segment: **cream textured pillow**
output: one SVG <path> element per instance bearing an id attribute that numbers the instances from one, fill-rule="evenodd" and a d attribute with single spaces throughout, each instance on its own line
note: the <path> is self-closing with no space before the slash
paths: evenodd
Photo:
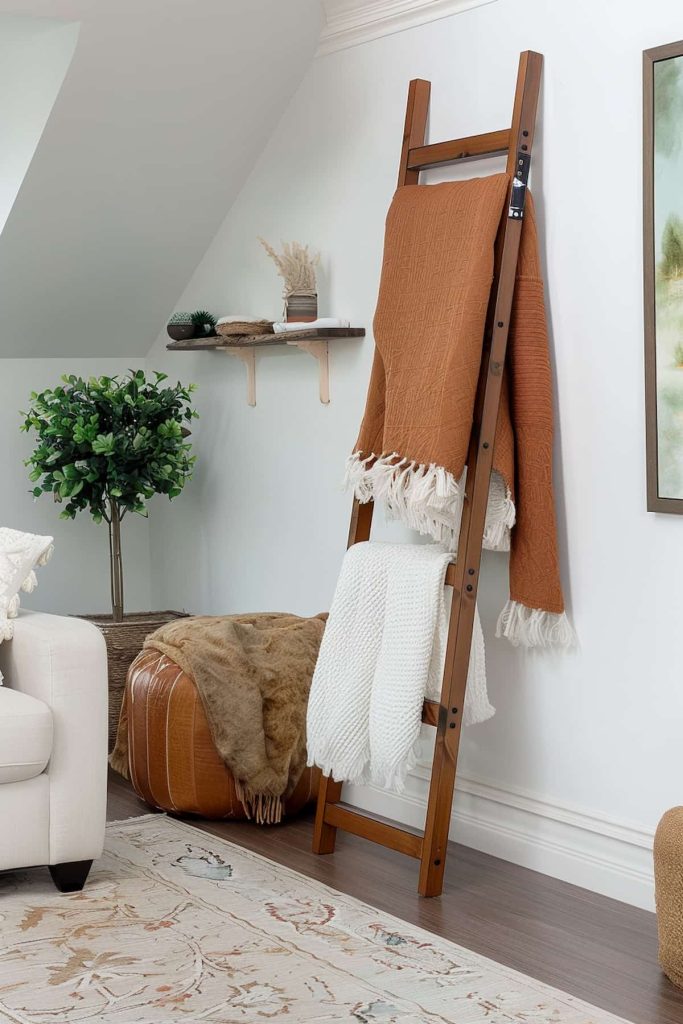
<path id="1" fill-rule="evenodd" d="M 53 538 L 49 536 L 42 536 L 30 534 L 0 526 L 0 641 L 10 639 L 13 634 L 13 624 L 11 620 L 18 614 L 19 604 L 19 590 L 31 593 L 37 584 L 34 568 L 46 564 L 53 552 Z"/>

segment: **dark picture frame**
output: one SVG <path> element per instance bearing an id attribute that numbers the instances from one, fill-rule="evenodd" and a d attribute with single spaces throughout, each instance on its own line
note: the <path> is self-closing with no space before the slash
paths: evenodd
<path id="1" fill-rule="evenodd" d="M 678 216 L 672 211 L 661 229 L 662 214 L 655 191 L 658 175 L 655 160 L 666 158 L 658 155 L 663 148 L 683 152 L 683 40 L 643 51 L 643 189 L 645 384 L 647 491 L 647 507 L 649 511 L 683 514 L 683 264 L 667 279 L 667 236 L 671 242 L 669 249 L 678 246 Z M 681 326 L 680 358 L 676 357 L 674 366 L 670 353 L 672 337 L 679 319 Z M 681 183 L 681 243 L 683 247 L 683 177 Z M 660 138 L 664 115 L 666 119 L 666 147 Z M 664 68 L 663 62 L 676 61 L 681 58 L 675 66 Z M 680 123 L 675 117 L 680 112 Z"/>

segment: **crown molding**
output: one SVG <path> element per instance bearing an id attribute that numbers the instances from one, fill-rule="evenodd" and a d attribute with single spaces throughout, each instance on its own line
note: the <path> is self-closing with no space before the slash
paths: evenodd
<path id="1" fill-rule="evenodd" d="M 494 2 L 496 0 L 323 0 L 325 22 L 321 34 L 317 56 L 325 55 L 347 47 L 355 46 L 386 35 L 392 34 Z"/>

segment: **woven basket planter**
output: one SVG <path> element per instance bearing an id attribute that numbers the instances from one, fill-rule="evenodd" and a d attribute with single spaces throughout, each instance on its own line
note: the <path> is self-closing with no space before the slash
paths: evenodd
<path id="1" fill-rule="evenodd" d="M 654 840 L 654 862 L 656 902 L 659 942 L 659 961 L 666 975 L 678 988 L 683 988 L 683 807 L 678 806 L 666 812 L 659 823 Z"/>
<path id="2" fill-rule="evenodd" d="M 111 615 L 87 615 L 82 617 L 98 626 L 105 638 L 108 660 L 109 711 L 109 751 L 114 746 L 128 670 L 131 664 L 140 652 L 147 636 L 166 623 L 176 618 L 185 617 L 188 613 L 173 611 L 125 614 L 122 622 L 114 622 Z"/>

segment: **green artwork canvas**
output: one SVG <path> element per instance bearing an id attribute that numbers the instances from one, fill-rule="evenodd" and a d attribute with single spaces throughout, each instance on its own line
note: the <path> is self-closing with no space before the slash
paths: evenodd
<path id="1" fill-rule="evenodd" d="M 653 76 L 654 279 L 657 451 L 657 489 L 660 498 L 683 499 L 683 55 L 654 62 Z"/>

